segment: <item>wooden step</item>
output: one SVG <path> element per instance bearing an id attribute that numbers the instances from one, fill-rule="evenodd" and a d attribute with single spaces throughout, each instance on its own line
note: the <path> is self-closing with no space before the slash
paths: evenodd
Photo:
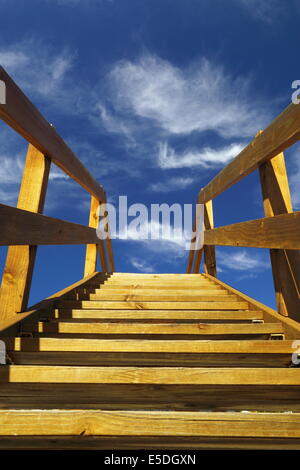
<path id="1" fill-rule="evenodd" d="M 193 341 L 181 340 L 114 340 L 67 338 L 62 339 L 58 338 L 42 337 L 38 338 L 5 338 L 7 349 L 10 358 L 15 364 L 82 365 L 96 365 L 169 366 L 226 367 L 288 367 L 291 363 L 291 358 L 294 351 L 292 341 L 263 341 L 231 340 L 221 341 L 197 340 Z"/>
<path id="2" fill-rule="evenodd" d="M 82 383 L 97 384 L 101 383 L 150 384 L 182 385 L 187 384 L 210 385 L 224 385 L 228 384 L 235 385 L 300 385 L 300 368 L 213 368 L 167 367 L 88 367 L 54 366 L 9 365 L 0 367 L 0 383 Z"/>
<path id="3" fill-rule="evenodd" d="M 154 301 L 84 301 L 62 300 L 57 302 L 56 308 L 80 309 L 114 309 L 112 310 L 121 309 L 125 309 L 132 310 L 130 309 L 159 310 L 234 310 L 248 310 L 248 302 L 244 301 L 192 301 L 180 302 L 162 301 L 160 302 Z"/>
<path id="4" fill-rule="evenodd" d="M 172 436 L 223 437 L 227 439 L 240 437 L 255 438 L 288 438 L 293 439 L 300 438 L 300 414 L 260 413 L 241 413 L 237 412 L 225 413 L 192 412 L 152 411 L 126 411 L 118 410 L 114 411 L 96 410 L 0 410 L 0 427 L 2 436 L 99 436 L 152 436 Z"/>
<path id="5" fill-rule="evenodd" d="M 144 311 L 139 309 L 125 310 L 119 309 L 121 310 L 79 309 L 67 309 L 61 308 L 49 313 L 49 317 L 64 319 L 84 319 L 89 321 L 92 320 L 118 319 L 137 320 L 166 320 L 170 321 L 175 320 L 188 320 L 223 321 L 244 321 L 259 320 L 263 319 L 263 312 L 259 311 L 233 310 L 234 311 L 226 310 L 213 310 L 209 311 L 201 310 L 150 310 Z"/>
<path id="6" fill-rule="evenodd" d="M 268 336 L 272 334 L 283 334 L 283 329 L 281 323 L 272 323 L 226 324 L 192 323 L 137 323 L 122 321 L 124 322 L 91 322 L 87 323 L 73 322 L 63 322 L 39 322 L 36 329 L 37 333 L 52 334 L 77 334 L 77 333 L 89 335 L 105 334 L 126 335 L 135 334 L 148 335 L 190 335 L 216 337 L 225 337 L 230 336 L 243 337 L 244 335 L 251 336 L 253 335 L 258 336 Z"/>
<path id="7" fill-rule="evenodd" d="M 225 301 L 233 301 L 237 300 L 237 296 L 225 292 L 219 291 L 218 293 L 204 292 L 171 292 L 173 293 L 167 292 L 160 293 L 158 292 L 152 293 L 148 291 L 136 292 L 116 292 L 112 291 L 98 290 L 98 292 L 89 294 L 87 296 L 89 300 L 107 300 L 111 301 L 115 300 L 124 301 L 152 301 L 155 295 L 155 301 Z"/>
<path id="8" fill-rule="evenodd" d="M 202 284 L 192 282 L 184 283 L 186 284 L 180 283 L 179 285 L 172 283 L 167 284 L 147 283 L 146 282 L 134 284 L 132 283 L 125 284 L 106 282 L 100 285 L 91 285 L 89 286 L 91 290 L 99 289 L 112 290 L 117 290 L 124 289 L 132 291 L 141 290 L 153 290 L 159 292 L 179 290 L 184 290 L 184 292 L 195 291 L 199 291 L 208 290 L 214 293 L 221 291 L 226 292 L 230 292 L 220 286 L 216 285 L 212 283 Z M 76 292 L 85 291 L 87 290 L 87 287 L 83 288 L 79 288 L 75 290 Z"/>

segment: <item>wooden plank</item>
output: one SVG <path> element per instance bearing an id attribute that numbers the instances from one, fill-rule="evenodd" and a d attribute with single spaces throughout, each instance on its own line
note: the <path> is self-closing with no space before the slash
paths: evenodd
<path id="1" fill-rule="evenodd" d="M 35 213 L 0 204 L 0 217 L 1 229 L 0 245 L 51 245 L 74 244 L 99 243 L 99 240 L 95 230 L 92 228 Z"/>
<path id="2" fill-rule="evenodd" d="M 33 244 L 25 246 L 9 246 L 3 274 L 0 292 L 0 322 L 14 321 L 18 312 L 26 309 L 29 297 L 31 283 L 36 255 L 37 247 Z M 31 145 L 29 144 L 23 175 L 18 199 L 17 208 L 23 209 L 37 213 L 43 212 L 50 168 L 50 160 Z M 25 230 L 24 226 L 21 230 Z"/>
<path id="3" fill-rule="evenodd" d="M 63 340 L 56 338 L 20 338 L 1 338 L 6 344 L 8 352 L 18 351 L 27 352 L 38 352 L 37 356 L 42 352 L 108 352 L 170 353 L 179 354 L 177 353 L 217 354 L 243 354 L 247 355 L 260 354 L 264 354 L 268 355 L 279 354 L 291 355 L 296 351 L 293 347 L 293 341 L 289 340 L 276 341 L 262 340 L 222 340 L 218 341 L 210 340 L 205 341 L 201 340 L 140 340 L 132 339 L 128 340 L 120 339 L 100 339 L 64 338 Z"/>
<path id="4" fill-rule="evenodd" d="M 49 124 L 36 108 L 18 87 L 2 67 L 0 67 L 0 80 L 4 81 L 6 88 L 6 105 L 0 105 L 0 118 L 15 130 L 23 137 L 42 153 L 48 157 L 67 174 L 91 194 L 101 201 L 105 200 L 105 195 L 102 186 L 98 184 L 59 135 L 53 126 Z"/>
<path id="5" fill-rule="evenodd" d="M 194 218 L 192 230 L 192 235 L 190 248 L 188 258 L 187 268 L 186 272 L 187 274 L 192 273 L 194 260 L 197 253 L 199 251 L 198 256 L 202 256 L 202 250 L 194 249 L 199 247 L 195 246 L 197 240 L 198 224 L 199 220 L 196 220 L 200 217 L 196 209 L 196 213 Z M 199 203 L 199 195 L 197 198 L 196 204 L 196 208 L 197 208 Z M 201 263 L 201 257 L 200 260 L 199 267 Z M 195 272 L 199 272 L 199 270 Z"/>
<path id="6" fill-rule="evenodd" d="M 113 253 L 111 237 L 110 231 L 109 220 L 109 215 L 107 211 L 104 214 L 105 219 L 107 222 L 104 227 L 104 228 L 106 235 L 105 240 L 109 265 L 109 267 L 106 271 L 113 273 L 115 270 L 115 266 Z M 107 201 L 106 196 L 104 202 L 106 205 Z"/>
<path id="7" fill-rule="evenodd" d="M 158 384 L 176 384 L 180 385 L 184 384 L 223 385 L 229 384 L 236 385 L 300 385 L 300 370 L 296 368 L 208 368 L 148 367 L 82 367 L 60 366 L 31 366 L 11 365 L 0 367 L 0 383 L 80 383 L 95 384 L 99 383 Z"/>
<path id="8" fill-rule="evenodd" d="M 86 249 L 85 263 L 84 272 L 84 277 L 85 277 L 96 272 L 97 254 L 97 244 L 87 244 Z M 97 212 L 99 205 L 99 201 L 93 196 L 91 196 L 90 208 L 89 219 L 89 227 L 94 228 L 92 229 L 97 229 L 99 222 L 99 216 Z"/>
<path id="9" fill-rule="evenodd" d="M 112 283 L 106 280 L 100 287 L 101 289 L 112 292 L 123 290 L 134 292 L 142 290 L 146 292 L 147 291 L 149 292 L 154 291 L 158 293 L 166 292 L 170 291 L 171 292 L 180 290 L 182 291 L 203 292 L 201 291 L 218 292 L 227 292 L 226 290 L 219 287 L 210 282 L 205 284 L 201 282 L 201 284 L 197 283 L 187 282 L 189 283 L 178 283 L 166 284 L 156 283 L 154 284 L 150 283 L 135 284 L 131 283 L 127 284 Z M 96 286 L 91 287 L 91 290 L 99 290 L 98 286 L 94 285 Z"/>
<path id="10" fill-rule="evenodd" d="M 145 311 L 137 309 L 138 310 L 99 310 L 95 309 L 91 310 L 87 309 L 83 310 L 79 309 L 74 309 L 70 310 L 66 309 L 56 309 L 51 315 L 55 318 L 66 319 L 70 318 L 77 319 L 103 319 L 119 319 L 152 320 L 160 319 L 172 321 L 173 320 L 215 320 L 226 321 L 255 320 L 263 318 L 263 313 L 258 311 L 239 311 L 213 310 L 209 311 L 197 310 L 149 310 Z"/>
<path id="11" fill-rule="evenodd" d="M 300 438 L 300 414 L 262 413 L 250 413 L 228 412 L 222 413 L 196 412 L 186 411 L 182 412 L 164 411 L 126 411 L 118 410 L 114 411 L 96 410 L 0 410 L 1 436 L 19 436 L 23 435 L 32 436 L 73 436 L 105 435 L 126 436 L 213 436 L 227 438 L 231 437 L 274 438 Z"/>
<path id="12" fill-rule="evenodd" d="M 155 310 L 193 310 L 197 309 L 202 310 L 248 310 L 248 302 L 231 301 L 225 302 L 212 301 L 208 302 L 203 301 L 187 302 L 158 302 L 154 301 L 148 302 L 137 301 L 139 302 L 127 301 L 72 301 L 65 300 L 57 302 L 56 308 L 66 308 L 73 309 L 71 308 L 94 309 L 126 309 L 130 310 L 134 309 Z"/>
<path id="13" fill-rule="evenodd" d="M 292 213 L 279 215 L 230 225 L 217 228 L 211 230 L 205 231 L 204 236 L 205 244 L 210 245 L 233 246 L 238 246 L 264 248 L 283 249 L 300 250 L 300 211 Z"/>
<path id="14" fill-rule="evenodd" d="M 204 271 L 209 274 L 215 277 L 217 276 L 216 263 L 215 247 L 205 244 L 205 237 L 204 239 L 204 244 L 203 248 L 204 256 Z M 213 208 L 212 201 L 209 201 L 204 204 L 204 223 L 205 231 L 213 229 L 214 227 Z M 196 255 L 194 272 L 199 272 L 200 266 L 201 261 L 200 252 Z"/>
<path id="15" fill-rule="evenodd" d="M 218 285 L 227 289 L 234 294 L 238 296 L 241 301 L 247 302 L 250 310 L 257 311 L 262 311 L 264 316 L 264 320 L 268 322 L 278 322 L 282 323 L 286 338 L 300 339 L 300 324 L 294 320 L 290 318 L 284 316 L 280 314 L 273 309 L 254 299 L 241 292 L 229 285 L 207 274 L 204 275 L 209 279 L 213 280 Z"/>
<path id="16" fill-rule="evenodd" d="M 32 318 L 42 310 L 47 309 L 51 309 L 55 303 L 58 299 L 62 298 L 72 290 L 84 285 L 91 280 L 99 278 L 99 273 L 94 273 L 92 276 L 88 276 L 65 288 L 52 295 L 40 302 L 30 307 L 30 309 L 21 313 L 17 314 L 14 318 L 9 318 L 5 320 L 0 320 L 0 331 L 3 331 L 9 327 L 31 316 Z"/>
<path id="17" fill-rule="evenodd" d="M 63 322 L 47 322 L 38 324 L 37 332 L 48 334 L 70 334 L 74 333 L 89 334 L 132 334 L 185 335 L 213 336 L 224 335 L 237 335 L 242 337 L 244 335 L 266 335 L 279 333 L 283 333 L 283 329 L 280 323 L 223 324 L 195 323 L 130 323 L 125 320 L 122 322 L 99 322 L 95 323 Z"/>
<path id="18" fill-rule="evenodd" d="M 276 297 L 278 311 L 283 315 L 289 316 L 296 320 L 300 321 L 300 252 L 292 250 L 270 250 L 270 254 Z M 266 217 L 270 217 L 285 213 L 289 213 L 293 212 L 288 180 L 283 152 L 267 162 L 261 165 L 259 169 L 264 205 L 264 212 Z"/>
<path id="19" fill-rule="evenodd" d="M 299 105 L 291 104 L 262 132 L 231 162 L 200 192 L 199 200 L 201 204 L 213 199 L 227 189 L 257 168 L 266 161 L 271 159 L 300 139 L 300 110 Z"/>
<path id="20" fill-rule="evenodd" d="M 187 293 L 176 293 L 178 292 L 169 293 L 155 294 L 155 301 L 200 301 L 232 301 L 236 300 L 236 297 L 227 293 L 223 294 L 221 290 L 217 295 L 215 293 L 211 294 L 205 294 L 205 292 Z M 146 293 L 126 293 L 128 294 L 121 293 L 107 292 L 104 290 L 96 294 L 89 294 L 85 300 L 89 300 L 93 301 L 102 300 L 115 301 L 113 300 L 128 301 L 152 301 L 154 297 L 153 293 L 150 292 Z"/>
<path id="21" fill-rule="evenodd" d="M 130 288 L 109 288 L 105 286 L 99 289 L 95 289 L 89 294 L 95 296 L 104 294 L 105 295 L 145 295 L 147 296 L 155 294 L 156 299 L 158 300 L 167 295 L 171 297 L 178 296 L 191 296 L 193 300 L 194 296 L 219 296 L 224 296 L 229 295 L 228 291 L 220 288 L 216 289 L 211 289 L 210 287 L 199 289 L 169 289 L 171 290 L 156 288 L 158 289 Z M 78 295 L 84 292 L 82 291 L 77 291 Z"/>

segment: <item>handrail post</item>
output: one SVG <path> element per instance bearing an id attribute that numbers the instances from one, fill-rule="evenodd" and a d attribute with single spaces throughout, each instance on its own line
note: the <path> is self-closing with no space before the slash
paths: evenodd
<path id="1" fill-rule="evenodd" d="M 100 260 L 102 272 L 108 272 L 105 249 L 103 240 L 99 239 L 99 244 L 87 244 L 86 248 L 86 252 L 84 274 L 85 277 L 90 275 L 96 272 L 97 257 L 97 253 L 99 253 Z M 91 196 L 90 210 L 89 221 L 89 227 L 97 229 L 99 224 L 100 218 L 100 213 L 99 209 L 100 203 L 96 197 Z"/>
<path id="2" fill-rule="evenodd" d="M 214 277 L 217 277 L 215 246 L 213 245 L 203 245 L 204 259 L 204 269 L 205 273 L 209 274 Z M 204 229 L 207 230 L 213 229 L 214 227 L 213 207 L 212 200 L 208 200 L 204 205 Z"/>
<path id="3" fill-rule="evenodd" d="M 36 254 L 37 246 L 10 246 L 8 250 L 0 292 L 1 320 L 5 320 L 26 309 L 29 297 L 32 278 Z M 29 144 L 21 185 L 18 199 L 17 208 L 36 213 L 42 213 L 43 211 L 49 175 L 51 161 L 33 146 Z"/>
<path id="4" fill-rule="evenodd" d="M 300 252 L 296 250 L 287 250 L 271 249 L 270 254 L 276 297 L 278 312 L 283 315 L 288 316 L 299 321 L 300 294 Z M 262 164 L 259 169 L 265 216 L 270 217 L 281 214 L 293 212 L 289 186 L 285 163 L 284 154 L 280 153 L 268 161 Z"/>

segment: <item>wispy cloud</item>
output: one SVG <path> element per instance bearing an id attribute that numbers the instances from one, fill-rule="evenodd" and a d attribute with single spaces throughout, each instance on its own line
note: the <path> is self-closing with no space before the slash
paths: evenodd
<path id="1" fill-rule="evenodd" d="M 217 253 L 218 264 L 220 263 L 221 267 L 236 271 L 254 271 L 256 272 L 265 270 L 269 267 L 269 263 L 264 259 L 262 257 L 246 250 L 240 250 L 236 248 L 235 250 L 226 251 L 226 252 L 219 249 Z"/>
<path id="2" fill-rule="evenodd" d="M 189 168 L 193 167 L 214 168 L 226 164 L 240 153 L 244 146 L 240 144 L 233 144 L 219 149 L 205 148 L 201 150 L 188 150 L 181 154 L 176 153 L 174 149 L 170 147 L 167 143 L 161 143 L 159 146 L 158 161 L 159 167 L 164 169 L 177 168 Z"/>
<path id="3" fill-rule="evenodd" d="M 148 189 L 155 192 L 164 193 L 181 190 L 186 188 L 190 186 L 194 181 L 194 179 L 190 177 L 173 177 L 175 178 L 170 178 L 163 182 L 152 183 L 149 187 Z"/>
<path id="4" fill-rule="evenodd" d="M 109 84 L 110 98 L 119 115 L 133 115 L 137 118 L 147 120 L 170 135 L 186 135 L 193 132 L 214 131 L 226 138 L 238 136 L 243 137 L 253 136 L 259 128 L 263 127 L 267 117 L 264 107 L 257 100 L 249 99 L 250 81 L 247 77 L 235 78 L 226 72 L 223 67 L 206 59 L 200 60 L 185 69 L 179 69 L 167 61 L 153 55 L 143 55 L 138 61 L 121 61 L 115 64 L 107 78 Z"/>
<path id="5" fill-rule="evenodd" d="M 19 83 L 28 90 L 32 90 L 36 93 L 46 96 L 56 93 L 61 85 L 72 65 L 73 60 L 73 56 L 65 49 L 57 53 L 43 43 L 37 45 L 36 40 L 30 39 L 22 42 L 4 46 L 0 48 L 0 62 L 9 72 L 15 79 Z"/>
<path id="6" fill-rule="evenodd" d="M 155 271 L 153 267 L 154 266 L 149 265 L 149 263 L 144 259 L 134 257 L 130 259 L 130 261 L 132 266 L 139 271 L 145 273 L 154 273 Z"/>

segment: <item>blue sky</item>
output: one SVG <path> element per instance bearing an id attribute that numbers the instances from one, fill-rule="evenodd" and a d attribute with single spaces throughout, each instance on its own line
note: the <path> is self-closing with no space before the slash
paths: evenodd
<path id="1" fill-rule="evenodd" d="M 110 201 L 115 203 L 119 195 L 127 195 L 130 203 L 193 203 L 199 190 L 291 101 L 291 82 L 300 78 L 298 59 L 300 0 L 121 0 L 0 0 L 1 31 L 0 44 L 0 62 L 59 132 L 100 183 L 104 185 Z M 217 262 L 220 279 L 274 307 L 274 296 L 269 259 L 267 250 L 222 247 L 217 249 Z M 185 272 L 187 254 L 182 243 L 169 241 L 128 241 L 116 240 L 114 246 L 117 270 L 143 272 Z M 83 246 L 59 247 L 39 247 L 30 302 L 35 302 L 82 277 L 85 251 Z M 263 208 L 258 176 L 257 171 L 214 200 L 215 226 L 263 217 Z M 89 195 L 53 165 L 45 209 L 45 214 L 84 224 L 88 221 Z M 26 143 L 5 125 L 0 122 L 0 201 L 13 206 L 16 202 L 26 151 Z M 295 209 L 300 207 L 300 148 L 295 146 L 286 152 L 286 157 Z M 1 249 L 1 268 L 4 264 L 5 252 Z"/>

